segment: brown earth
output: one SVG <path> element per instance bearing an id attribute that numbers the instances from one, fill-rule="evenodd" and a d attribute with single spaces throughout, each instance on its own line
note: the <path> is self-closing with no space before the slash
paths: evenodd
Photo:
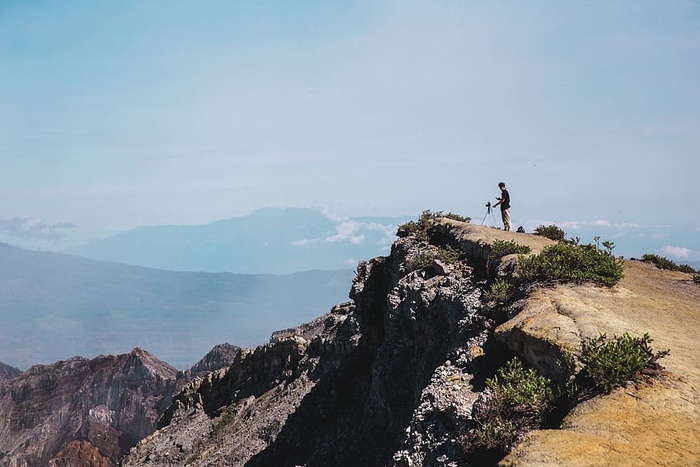
<path id="1" fill-rule="evenodd" d="M 700 288 L 688 274 L 663 270 L 639 261 L 625 261 L 625 275 L 618 285 L 610 289 L 591 285 L 560 285 L 536 290 L 528 299 L 522 312 L 496 330 L 499 337 L 525 356 L 530 352 L 537 363 L 546 368 L 549 363 L 541 360 L 543 346 L 552 346 L 577 351 L 582 339 L 595 337 L 602 333 L 612 336 L 627 333 L 638 337 L 647 332 L 653 340 L 652 348 L 656 351 L 670 348 L 671 354 L 660 361 L 669 373 L 663 378 L 616 390 L 612 394 L 592 399 L 577 406 L 565 419 L 561 429 L 535 431 L 529 434 L 501 464 L 507 466 L 700 466 L 700 319 Z M 510 240 L 529 245 L 537 252 L 547 244 L 546 239 L 528 234 L 510 233 L 462 223 L 462 238 L 470 243 L 489 244 L 495 239 Z M 454 230 L 458 223 L 450 223 Z"/>

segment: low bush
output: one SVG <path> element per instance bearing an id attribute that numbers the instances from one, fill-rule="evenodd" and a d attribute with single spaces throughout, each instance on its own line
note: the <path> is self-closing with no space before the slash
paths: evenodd
<path id="1" fill-rule="evenodd" d="M 475 408 L 473 415 L 477 426 L 468 434 L 465 444 L 468 451 L 487 450 L 496 450 L 506 454 L 522 434 L 532 429 L 541 427 L 546 412 L 551 408 L 553 393 L 550 380 L 541 375 L 533 369 L 525 369 L 519 358 L 513 358 L 507 362 L 505 366 L 499 369 L 496 376 L 487 380 L 488 396 L 485 402 Z"/>
<path id="2" fill-rule="evenodd" d="M 558 383 L 553 382 L 533 369 L 526 369 L 518 358 L 510 359 L 493 377 L 486 380 L 487 389 L 474 404 L 471 415 L 476 425 L 461 437 L 467 455 L 477 459 L 481 456 L 495 461 L 488 463 L 495 465 L 519 440 L 525 433 L 533 429 L 556 427 L 571 408 L 580 401 L 602 393 L 608 393 L 626 381 L 639 379 L 642 374 L 659 375 L 662 368 L 657 361 L 669 354 L 668 350 L 654 353 L 650 346 L 652 340 L 647 333 L 639 339 L 625 334 L 608 340 L 604 333 L 595 338 L 584 340 L 580 360 L 584 367 L 574 379 L 575 361 L 571 354 L 565 353 L 559 363 L 569 377 Z"/>
<path id="3" fill-rule="evenodd" d="M 582 346 L 581 361 L 584 365 L 582 372 L 593 384 L 594 389 L 608 393 L 625 382 L 631 380 L 638 380 L 644 370 L 658 371 L 660 367 L 657 362 L 661 358 L 669 354 L 669 349 L 654 353 L 650 346 L 652 340 L 646 332 L 642 338 L 635 338 L 626 333 L 621 336 L 615 336 L 611 339 L 607 339 L 606 335 L 602 334 L 595 338 L 584 341 Z"/>
<path id="4" fill-rule="evenodd" d="M 536 235 L 542 236 L 553 240 L 558 241 L 565 240 L 566 233 L 562 229 L 557 226 L 552 224 L 548 226 L 541 225 L 535 228 L 534 233 Z"/>
<path id="5" fill-rule="evenodd" d="M 687 265 L 679 265 L 672 261 L 662 256 L 654 254 L 644 254 L 642 257 L 642 261 L 648 262 L 654 264 L 657 268 L 661 269 L 677 271 L 693 274 L 697 272 L 695 269 Z"/>
<path id="6" fill-rule="evenodd" d="M 521 255 L 519 258 L 525 280 L 552 280 L 556 281 L 580 283 L 591 281 L 597 284 L 612 287 L 622 278 L 624 270 L 624 263 L 622 259 L 616 257 L 609 252 L 604 252 L 589 244 L 579 244 L 579 239 L 573 239 L 566 241 L 561 241 L 556 244 L 545 247 L 541 253 L 527 257 Z"/>
<path id="7" fill-rule="evenodd" d="M 491 246 L 491 251 L 490 255 L 494 257 L 502 257 L 511 254 L 526 254 L 530 252 L 531 248 L 526 245 L 522 245 L 512 240 L 508 241 L 498 240 L 494 240 Z"/>
<path id="8" fill-rule="evenodd" d="M 417 221 L 409 221 L 403 224 L 398 227 L 397 236 L 401 237 L 414 236 L 422 241 L 429 241 L 429 231 L 436 219 L 444 217 L 462 222 L 470 222 L 470 218 L 466 217 L 450 212 L 445 214 L 441 211 L 435 211 L 425 210 L 421 215 Z"/>
<path id="9" fill-rule="evenodd" d="M 513 286 L 507 281 L 503 279 L 497 278 L 491 285 L 489 290 L 483 293 L 482 297 L 486 299 L 486 300 L 498 302 L 502 303 L 507 301 L 510 297 L 512 292 Z"/>

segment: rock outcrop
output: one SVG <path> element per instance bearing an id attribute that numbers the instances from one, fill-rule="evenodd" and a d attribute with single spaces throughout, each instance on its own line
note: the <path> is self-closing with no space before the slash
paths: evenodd
<path id="1" fill-rule="evenodd" d="M 243 349 L 230 368 L 195 380 L 179 393 L 161 419 L 161 428 L 136 446 L 125 460 L 124 466 L 396 466 L 444 466 L 485 465 L 468 457 L 459 437 L 473 424 L 472 411 L 487 379 L 512 351 L 550 377 L 558 378 L 556 360 L 563 351 L 577 352 L 582 339 L 605 331 L 611 334 L 655 332 L 658 306 L 637 323 L 634 302 L 643 307 L 657 300 L 653 294 L 668 285 L 676 300 L 662 307 L 665 313 L 673 308 L 678 324 L 661 329 L 677 337 L 659 336 L 658 343 L 686 356 L 670 360 L 673 377 L 649 388 L 627 388 L 586 402 L 566 417 L 561 430 L 534 431 L 504 462 L 508 465 L 608 465 L 613 457 L 618 465 L 664 464 L 663 459 L 671 459 L 672 465 L 692 465 L 700 460 L 695 442 L 700 425 L 697 370 L 688 367 L 700 350 L 687 336 L 697 336 L 700 289 L 685 276 L 653 271 L 654 279 L 663 275 L 663 285 L 634 286 L 638 274 L 652 273 L 647 266 L 628 261 L 626 282 L 609 290 L 590 286 L 553 285 L 532 290 L 504 306 L 494 307 L 481 297 L 487 277 L 518 275 L 517 257 L 506 257 L 495 262 L 490 253 L 493 240 L 513 240 L 530 246 L 535 253 L 553 242 L 541 237 L 503 231 L 442 219 L 431 232 L 431 245 L 411 237 L 397 239 L 389 256 L 360 263 L 350 294 L 352 301 L 305 325 L 275 333 L 269 344 L 253 349 Z M 661 415 L 664 428 L 677 421 L 672 444 L 664 443 L 666 433 L 654 432 L 653 455 L 636 444 L 648 441 L 649 426 L 643 436 L 639 426 Z M 452 245 L 463 253 L 461 260 L 450 264 L 441 259 L 440 245 Z M 612 435 L 621 423 L 620 410 L 636 421 L 626 428 L 622 437 Z M 607 432 L 604 441 L 595 433 Z M 655 400 L 664 404 L 652 410 Z"/>
<path id="2" fill-rule="evenodd" d="M 351 302 L 335 308 L 329 314 L 303 326 L 274 333 L 270 343 L 251 351 L 244 350 L 230 369 L 193 382 L 178 395 L 162 419 L 163 427 L 136 447 L 124 462 L 128 466 L 206 465 L 251 466 L 445 465 L 463 460 L 464 449 L 456 435 L 470 424 L 471 406 L 479 394 L 475 374 L 491 366 L 483 348 L 497 323 L 481 300 L 481 277 L 473 268 L 484 269 L 489 247 L 487 243 L 478 246 L 480 254 L 474 256 L 474 268 L 465 261 L 449 264 L 439 261 L 440 247 L 409 237 L 396 240 L 390 255 L 360 263 L 350 294 Z M 445 229 L 435 238 L 458 246 L 461 240 Z"/>
<path id="3" fill-rule="evenodd" d="M 10 366 L 0 362 L 0 382 L 5 380 L 9 380 L 14 378 L 18 376 L 22 373 L 20 369 Z"/>
<path id="4" fill-rule="evenodd" d="M 0 384 L 0 467 L 74 467 L 115 466 L 136 442 L 151 434 L 157 427 L 157 421 L 172 401 L 172 397 L 188 380 L 190 374 L 204 374 L 230 364 L 238 348 L 225 344 L 214 349 L 201 361 L 191 369 L 183 373 L 138 347 L 128 354 L 103 356 L 92 359 L 76 357 L 49 365 L 37 365 L 24 372 L 7 370 L 11 378 Z"/>
<path id="5" fill-rule="evenodd" d="M 100 357 L 90 360 L 78 357 L 48 365 L 38 365 L 31 368 L 0 389 L 0 466 L 89 465 L 112 464 L 134 444 L 154 430 L 160 413 L 171 403 L 171 395 L 176 388 L 176 370 L 141 349 L 134 349 L 130 354 Z"/>

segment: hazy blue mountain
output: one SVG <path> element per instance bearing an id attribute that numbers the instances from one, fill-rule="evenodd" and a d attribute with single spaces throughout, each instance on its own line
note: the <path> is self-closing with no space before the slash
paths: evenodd
<path id="1" fill-rule="evenodd" d="M 227 273 L 176 272 L 95 261 L 58 253 L 32 252 L 0 243 L 0 361 L 21 368 L 37 363 L 47 363 L 77 355 L 89 357 L 110 353 L 125 353 L 138 345 L 180 369 L 188 367 L 215 345 L 226 342 L 242 346 L 250 346 L 265 342 L 273 331 L 305 322 L 329 310 L 331 306 L 347 300 L 353 274 L 353 270 L 322 271 L 316 270 L 288 275 L 242 275 Z"/>
<path id="2" fill-rule="evenodd" d="M 378 218 L 368 217 L 333 220 L 317 210 L 293 208 L 264 208 L 242 217 L 236 217 L 204 225 L 182 226 L 154 226 L 132 229 L 64 252 L 89 258 L 134 265 L 181 271 L 229 272 L 252 274 L 269 273 L 284 274 L 315 269 L 335 269 L 354 268 L 359 260 L 387 254 L 395 235 L 397 225 L 411 218 L 406 217 L 394 218 Z"/>

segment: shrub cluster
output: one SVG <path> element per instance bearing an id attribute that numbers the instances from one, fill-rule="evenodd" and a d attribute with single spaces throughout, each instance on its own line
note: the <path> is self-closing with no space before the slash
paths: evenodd
<path id="1" fill-rule="evenodd" d="M 421 241 L 429 241 L 429 230 L 432 226 L 435 220 L 443 217 L 462 222 L 470 222 L 471 218 L 450 212 L 446 214 L 441 211 L 436 211 L 424 210 L 417 221 L 409 221 L 403 224 L 398 227 L 397 236 L 402 237 L 414 236 Z"/>
<path id="2" fill-rule="evenodd" d="M 678 271 L 693 274 L 698 272 L 693 268 L 688 265 L 679 265 L 672 261 L 662 256 L 654 254 L 644 254 L 642 257 L 642 261 L 649 262 L 653 264 L 658 268 L 667 270 Z"/>
<path id="3" fill-rule="evenodd" d="M 548 226 L 541 225 L 535 228 L 534 233 L 536 235 L 542 236 L 553 240 L 558 241 L 565 240 L 566 233 L 560 228 L 553 224 Z"/>
<path id="4" fill-rule="evenodd" d="M 609 252 L 603 252 L 593 245 L 587 244 L 579 244 L 579 239 L 573 239 L 566 241 L 562 241 L 544 248 L 540 254 L 519 258 L 525 280 L 550 280 L 579 283 L 591 281 L 597 284 L 610 287 L 616 284 L 623 276 L 624 266 L 623 260 L 614 256 Z"/>
<path id="5" fill-rule="evenodd" d="M 526 369 L 517 357 L 510 360 L 500 369 L 495 377 L 487 379 L 487 392 L 475 403 L 472 415 L 477 425 L 465 435 L 462 441 L 467 452 L 487 451 L 498 453 L 501 457 L 507 453 L 523 434 L 530 430 L 547 426 L 547 415 L 572 407 L 575 402 L 596 394 L 608 393 L 628 380 L 637 380 L 643 372 L 658 374 L 661 368 L 657 360 L 668 355 L 669 350 L 654 353 L 650 346 L 652 340 L 647 333 L 639 339 L 626 334 L 608 339 L 602 334 L 596 338 L 585 340 L 582 346 L 581 360 L 584 366 L 576 378 L 559 383 L 554 383 L 533 369 Z M 561 366 L 573 375 L 574 369 L 573 358 L 562 358 Z"/>
<path id="6" fill-rule="evenodd" d="M 505 454 L 524 433 L 532 429 L 539 428 L 542 424 L 544 414 L 551 408 L 553 400 L 553 392 L 550 380 L 541 375 L 532 368 L 526 369 L 518 358 L 513 358 L 507 362 L 505 366 L 499 369 L 496 376 L 487 380 L 488 396 L 486 403 L 476 406 L 473 415 L 477 425 L 464 440 L 468 451 L 485 450 L 495 450 Z"/>
<path id="7" fill-rule="evenodd" d="M 498 302 L 502 303 L 507 301 L 510 297 L 512 292 L 513 286 L 506 280 L 499 278 L 497 278 L 491 285 L 489 290 L 484 292 L 482 295 L 486 300 Z"/>
<path id="8" fill-rule="evenodd" d="M 522 245 L 512 240 L 508 241 L 498 240 L 494 240 L 491 246 L 491 251 L 490 255 L 493 257 L 502 257 L 511 254 L 526 254 L 530 252 L 531 248 L 526 245 Z"/>
<path id="9" fill-rule="evenodd" d="M 592 382 L 594 390 L 602 391 L 608 393 L 625 382 L 631 380 L 638 380 L 644 370 L 656 370 L 660 368 L 657 361 L 671 352 L 667 350 L 654 353 L 650 346 L 652 340 L 646 332 L 641 338 L 635 338 L 626 333 L 621 336 L 615 336 L 609 341 L 604 333 L 593 339 L 585 340 L 582 346 L 581 360 L 584 365 L 582 374 Z"/>

